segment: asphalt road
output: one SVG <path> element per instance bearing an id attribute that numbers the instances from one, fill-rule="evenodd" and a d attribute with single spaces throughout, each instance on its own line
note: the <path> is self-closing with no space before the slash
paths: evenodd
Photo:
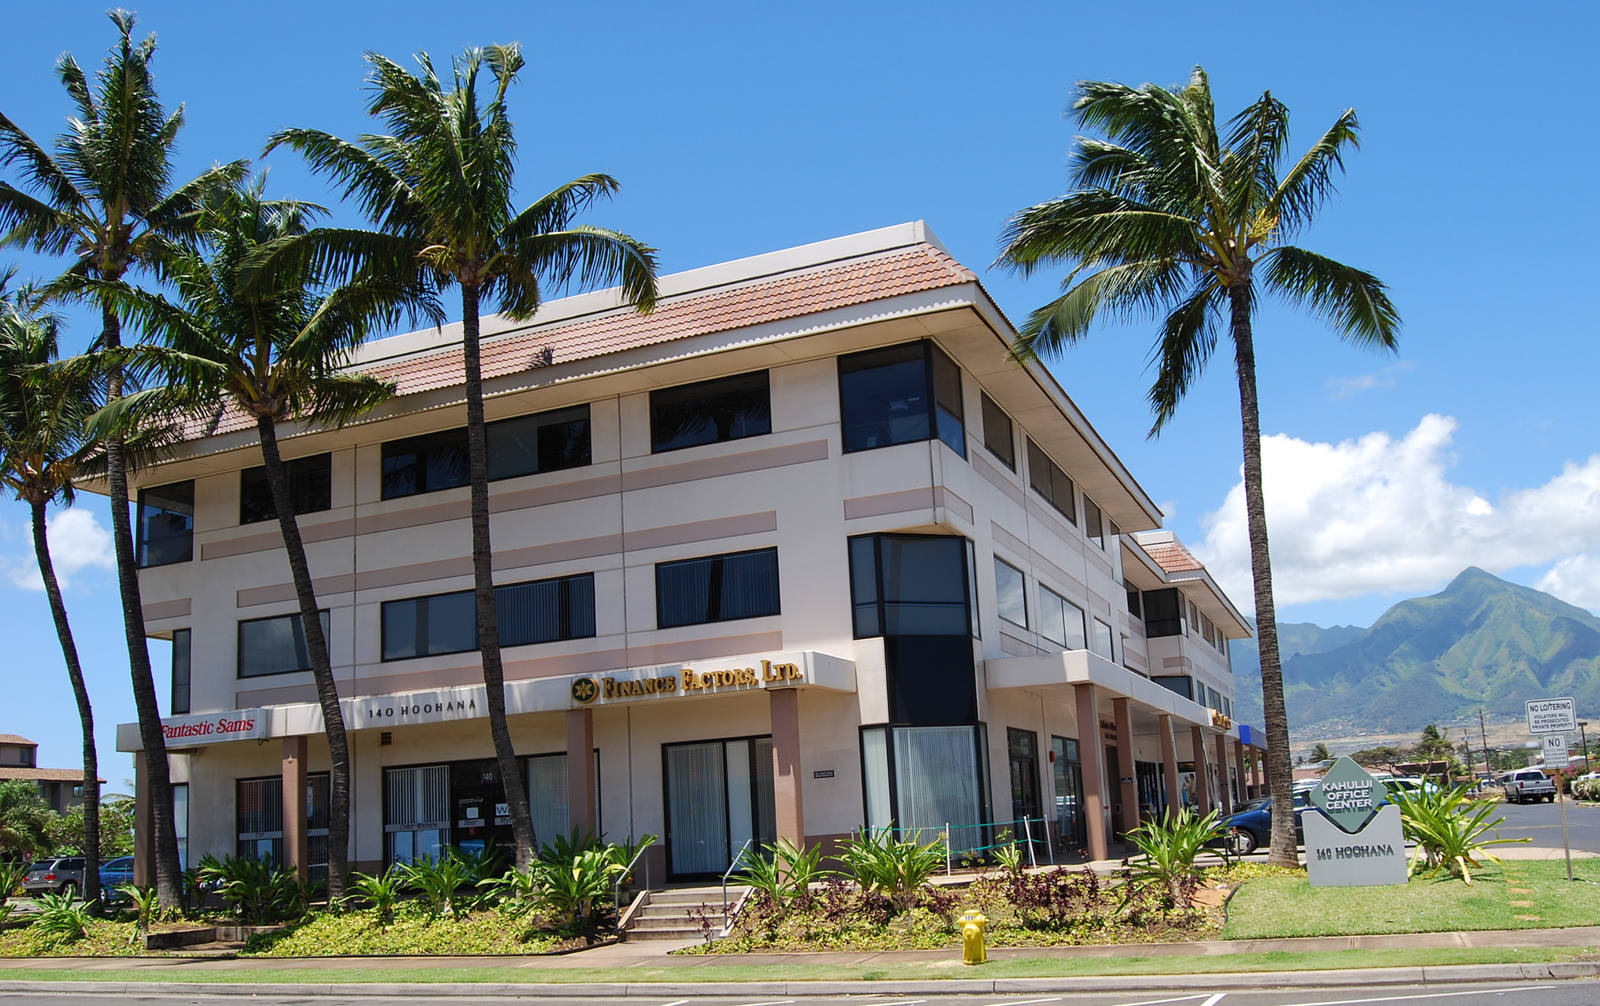
<path id="1" fill-rule="evenodd" d="M 1562 848 L 1561 809 L 1557 804 L 1539 803 L 1535 804 L 1502 804 L 1498 813 L 1507 819 L 1496 831 L 1496 837 L 1527 837 L 1532 839 L 1531 845 L 1543 848 Z M 1600 807 L 1579 805 L 1570 801 L 1566 804 L 1568 823 L 1568 832 L 1572 849 L 1600 854 Z"/>
<path id="2" fill-rule="evenodd" d="M 1600 984 L 1586 981 L 1513 984 L 1505 982 L 1455 986 L 1407 986 L 1354 989 L 1348 987 L 1182 994 L 1048 994 L 1042 993 L 906 996 L 826 996 L 773 999 L 727 997 L 656 998 L 637 996 L 625 1000 L 551 997 L 521 998 L 517 1002 L 551 1006 L 593 1006 L 600 1001 L 623 1002 L 647 1006 L 909 1006 L 1042 1006 L 1059 1003 L 1074 1006 L 1357 1006 L 1387 1004 L 1398 1006 L 1590 1006 L 1600 999 Z M 235 1000 L 229 997 L 189 996 L 36 994 L 14 995 L 0 993 L 0 1006 L 94 1006 L 107 1002 L 160 1004 L 164 1006 L 218 1006 Z M 347 1006 L 415 1006 L 420 1002 L 450 1004 L 484 1004 L 485 997 L 439 998 L 405 997 L 346 997 L 305 994 L 292 996 L 249 996 L 252 1006 L 295 1006 L 307 1003 Z"/>

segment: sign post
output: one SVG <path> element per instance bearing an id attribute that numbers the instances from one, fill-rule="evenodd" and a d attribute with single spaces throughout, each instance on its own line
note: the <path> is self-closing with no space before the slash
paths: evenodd
<path id="1" fill-rule="evenodd" d="M 1571 696 L 1526 701 L 1525 705 L 1528 731 L 1543 738 L 1544 764 L 1548 768 L 1554 759 L 1558 760 L 1564 775 L 1569 763 L 1566 735 L 1578 729 L 1575 701 Z M 1567 875 L 1569 881 L 1573 880 L 1565 795 L 1561 791 L 1560 781 L 1556 782 L 1556 799 L 1559 804 Z"/>

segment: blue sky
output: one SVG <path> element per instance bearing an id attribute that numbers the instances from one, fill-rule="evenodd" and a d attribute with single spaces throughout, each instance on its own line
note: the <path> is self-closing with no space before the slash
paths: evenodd
<path id="1" fill-rule="evenodd" d="M 1075 80 L 1181 83 L 1196 62 L 1210 71 L 1219 109 L 1231 113 L 1268 88 L 1290 105 L 1300 148 L 1348 105 L 1361 114 L 1363 148 L 1304 244 L 1374 271 L 1390 285 L 1405 322 L 1399 356 L 1381 357 L 1343 345 L 1314 320 L 1269 305 L 1256 325 L 1281 619 L 1367 624 L 1397 598 L 1437 590 L 1468 563 L 1600 609 L 1600 456 L 1595 455 L 1596 192 L 1589 180 L 1600 134 L 1589 92 L 1596 13 L 1582 5 L 1235 4 L 1231 6 L 1079 4 L 476 4 L 455 10 L 414 2 L 310 4 L 139 3 L 142 29 L 159 34 L 158 84 L 168 104 L 187 103 L 179 174 L 188 178 L 212 161 L 255 156 L 272 129 L 304 124 L 351 136 L 371 127 L 362 110 L 363 50 L 404 58 L 422 48 L 442 59 L 470 44 L 521 40 L 530 60 L 513 97 L 526 196 L 588 170 L 612 172 L 625 188 L 591 218 L 657 245 L 667 272 L 922 217 L 1014 319 L 1051 297 L 1058 274 L 1023 281 L 988 267 L 1007 214 L 1062 192 L 1072 127 L 1062 116 Z M 1063 384 L 1242 605 L 1249 605 L 1246 557 L 1236 512 L 1240 441 L 1231 359 L 1220 357 L 1159 440 L 1146 440 L 1149 325 L 1105 326 L 1053 366 Z M 26 508 L 0 503 L 0 624 L 16 661 L 6 673 L 14 700 L 0 727 L 36 738 L 46 764 L 73 764 L 77 726 L 42 594 L 30 588 Z M 104 558 L 105 501 L 89 496 L 59 527 L 71 582 L 67 595 L 97 704 L 100 746 L 114 790 L 130 772 L 112 754 L 112 724 L 133 718 L 113 579 Z M 0 109 L 38 138 L 59 130 L 68 106 L 51 67 L 62 50 L 93 67 L 114 36 L 100 4 L 67 2 L 13 8 L 0 41 Z M 331 202 L 328 192 L 287 152 L 271 158 L 272 192 Z M 49 265 L 0 253 L 35 274 Z"/>

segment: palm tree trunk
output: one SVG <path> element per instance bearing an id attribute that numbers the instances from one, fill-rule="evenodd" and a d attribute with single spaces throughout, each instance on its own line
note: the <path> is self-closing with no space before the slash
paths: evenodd
<path id="1" fill-rule="evenodd" d="M 1268 534 L 1264 509 L 1259 414 L 1252 329 L 1253 290 L 1248 278 L 1230 288 L 1231 328 L 1235 346 L 1242 419 L 1245 494 L 1261 672 L 1268 786 L 1273 808 L 1268 863 L 1293 867 L 1299 863 L 1293 813 L 1292 776 L 1288 724 L 1272 587 Z"/>
<path id="2" fill-rule="evenodd" d="M 476 608 L 477 631 L 489 718 L 499 771 L 512 822 L 517 869 L 526 870 L 532 861 L 533 832 L 528 799 L 506 718 L 504 682 L 493 582 L 488 498 L 487 449 L 480 355 L 479 290 L 476 285 L 462 284 L 463 309 L 463 347 L 466 384 L 472 554 Z"/>
<path id="3" fill-rule="evenodd" d="M 100 801 L 97 758 L 92 710 L 68 617 L 54 569 L 48 542 L 45 499 L 31 501 L 33 539 L 36 557 L 79 713 L 83 744 L 84 867 L 81 897 L 91 906 L 97 906 L 100 897 L 99 876 Z"/>
<path id="4" fill-rule="evenodd" d="M 153 821 L 156 883 L 159 902 L 164 908 L 177 909 L 182 905 L 182 878 L 178 857 L 170 770 L 146 641 L 130 517 L 125 438 L 115 433 L 107 441 L 107 476 L 118 584 L 145 772 Z M 102 344 L 111 351 L 120 348 L 120 320 L 110 302 L 102 303 Z M 112 365 L 108 377 L 108 400 L 114 401 L 122 397 L 122 374 L 120 365 Z"/>
<path id="5" fill-rule="evenodd" d="M 343 896 L 348 875 L 350 764 L 348 740 L 326 639 L 305 552 L 289 492 L 288 477 L 278 447 L 274 419 L 261 415 L 257 421 L 267 478 L 293 578 L 306 642 L 330 753 L 330 795 L 328 884 L 327 893 L 330 906 Z"/>

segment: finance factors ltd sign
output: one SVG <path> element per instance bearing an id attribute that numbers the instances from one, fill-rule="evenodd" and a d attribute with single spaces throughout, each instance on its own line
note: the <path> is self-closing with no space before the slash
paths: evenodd
<path id="1" fill-rule="evenodd" d="M 1318 787 L 1311 791 L 1310 802 L 1320 814 L 1308 809 L 1302 816 L 1309 882 L 1313 886 L 1371 886 L 1406 883 L 1408 870 L 1399 806 L 1387 802 L 1387 789 L 1382 783 L 1349 757 L 1342 757 L 1332 766 Z"/>

